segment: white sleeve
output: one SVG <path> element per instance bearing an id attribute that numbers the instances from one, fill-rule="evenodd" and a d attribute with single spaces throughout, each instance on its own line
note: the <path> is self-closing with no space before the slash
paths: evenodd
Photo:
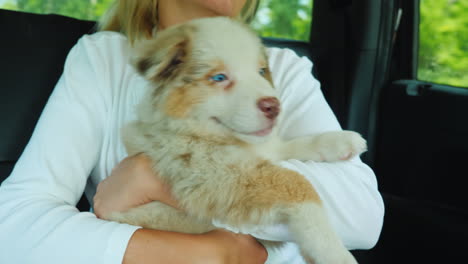
<path id="1" fill-rule="evenodd" d="M 314 186 L 321 198 L 334 228 L 348 249 L 368 249 L 375 245 L 379 237 L 383 222 L 384 208 L 383 201 L 378 189 L 375 175 L 372 170 L 357 157 L 350 161 L 331 163 L 293 160 L 283 161 L 280 165 L 300 173 L 306 177 Z M 308 59 L 299 57 L 290 50 L 269 49 L 270 65 L 275 86 L 279 89 L 282 105 L 282 118 L 279 129 L 281 137 L 288 139 L 300 136 L 328 131 L 341 130 L 339 123 L 325 99 L 320 88 L 320 84 L 311 74 L 312 64 Z M 291 241 L 285 226 L 276 226 L 256 231 L 255 236 L 266 239 Z"/>
<path id="2" fill-rule="evenodd" d="M 104 131 L 106 124 L 106 116 L 110 102 L 109 92 L 103 89 L 103 78 L 96 77 L 96 72 L 102 73 L 107 66 L 103 64 L 100 51 L 92 48 L 92 44 L 87 37 L 81 39 L 68 55 L 63 74 L 55 88 L 42 114 L 31 139 L 9 178 L 0 186 L 0 263 L 27 263 L 70 264 L 96 263 L 121 264 L 129 239 L 138 227 L 99 220 L 94 214 L 87 212 L 79 212 L 75 206 L 83 192 L 87 179 L 97 162 L 102 144 Z"/>

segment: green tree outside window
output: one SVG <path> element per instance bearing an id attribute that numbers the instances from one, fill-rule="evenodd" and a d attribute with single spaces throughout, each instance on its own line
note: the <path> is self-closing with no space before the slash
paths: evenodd
<path id="1" fill-rule="evenodd" d="M 468 87 L 468 0 L 420 0 L 419 53 L 418 79 L 426 81 L 463 87 Z"/>
<path id="2" fill-rule="evenodd" d="M 75 0 L 71 1 L 55 0 L 0 0 L 0 7 L 7 9 L 16 10 L 27 12 L 43 14 L 59 14 L 86 20 L 96 20 L 113 0 Z M 2 1 L 4 5 L 1 5 Z"/>
<path id="3" fill-rule="evenodd" d="M 311 23 L 312 19 L 312 12 L 313 0 L 262 0 L 256 18 L 252 23 L 252 27 L 263 36 L 268 37 L 273 37 L 308 41 L 310 36 Z"/>

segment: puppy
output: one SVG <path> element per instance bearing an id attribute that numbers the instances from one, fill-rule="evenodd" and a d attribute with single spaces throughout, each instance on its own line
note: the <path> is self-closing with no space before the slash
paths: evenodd
<path id="1" fill-rule="evenodd" d="M 233 227 L 260 225 L 286 224 L 299 247 L 304 258 L 308 263 L 323 264 L 348 264 L 357 263 L 331 228 L 319 196 L 310 183 L 299 173 L 274 165 L 277 161 L 291 159 L 322 161 L 335 161 L 348 159 L 365 151 L 366 143 L 357 133 L 346 131 L 331 132 L 284 141 L 277 136 L 275 129 L 281 106 L 272 83 L 265 50 L 258 36 L 244 25 L 227 18 L 203 18 L 169 28 L 157 34 L 155 38 L 141 43 L 136 49 L 133 63 L 138 72 L 153 84 L 137 108 L 137 121 L 130 123 L 124 130 L 124 141 L 129 154 L 144 153 L 150 157 L 157 172 L 172 189 L 173 194 L 183 210 L 179 211 L 156 201 L 125 212 L 110 214 L 107 219 L 155 229 L 194 233 L 202 233 L 215 229 L 211 222 L 215 220 Z M 267 247 L 279 245 L 262 241 Z"/>

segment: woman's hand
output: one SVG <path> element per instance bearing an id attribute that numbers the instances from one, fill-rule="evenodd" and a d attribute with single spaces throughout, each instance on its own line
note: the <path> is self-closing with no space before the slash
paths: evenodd
<path id="1" fill-rule="evenodd" d="M 177 208 L 177 203 L 172 197 L 169 186 L 165 185 L 152 168 L 151 160 L 143 154 L 136 154 L 138 155 L 128 157 L 121 161 L 113 170 L 111 175 L 98 184 L 96 193 L 93 199 L 94 203 L 94 211 L 97 217 L 104 218 L 111 212 L 122 212 L 135 207 L 154 201 L 159 201 Z"/>

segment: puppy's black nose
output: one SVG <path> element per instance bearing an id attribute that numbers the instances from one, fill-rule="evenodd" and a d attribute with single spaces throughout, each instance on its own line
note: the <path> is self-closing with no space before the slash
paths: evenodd
<path id="1" fill-rule="evenodd" d="M 278 115 L 280 111 L 280 103 L 278 99 L 274 97 L 263 97 L 258 100 L 257 103 L 258 108 L 262 111 L 267 118 L 271 119 L 275 119 Z"/>

